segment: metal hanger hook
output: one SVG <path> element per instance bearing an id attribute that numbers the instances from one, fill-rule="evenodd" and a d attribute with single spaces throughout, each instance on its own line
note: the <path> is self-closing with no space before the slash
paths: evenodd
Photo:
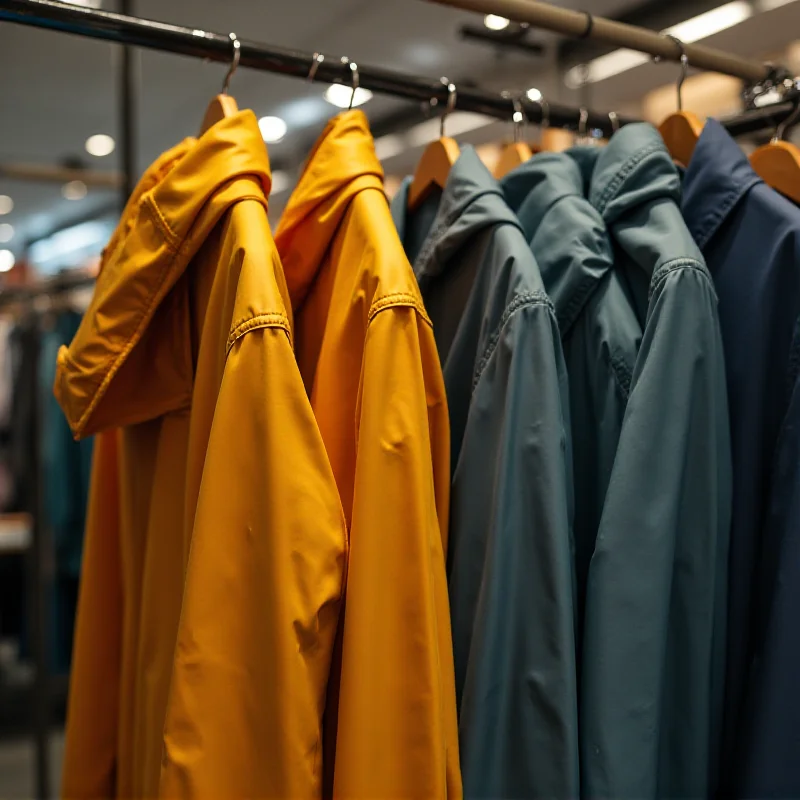
<path id="1" fill-rule="evenodd" d="M 619 130 L 619 119 L 617 113 L 614 111 L 609 111 L 608 115 L 611 125 L 612 134 Z"/>
<path id="2" fill-rule="evenodd" d="M 348 110 L 352 110 L 357 90 L 358 90 L 360 83 L 358 68 L 356 62 L 350 62 L 350 67 L 352 79 L 352 90 L 348 108 Z"/>
<path id="3" fill-rule="evenodd" d="M 771 141 L 773 144 L 784 140 L 787 133 L 800 119 L 800 100 L 799 100 L 792 111 L 776 128 L 775 132 Z"/>
<path id="4" fill-rule="evenodd" d="M 540 128 L 545 129 L 549 128 L 550 124 L 550 108 L 548 103 L 542 95 L 538 101 L 539 104 L 542 111 L 542 116 L 540 124 Z"/>
<path id="5" fill-rule="evenodd" d="M 324 55 L 318 52 L 314 52 L 312 59 L 312 63 L 307 76 L 307 82 L 313 82 L 320 65 L 323 63 L 325 58 Z"/>
<path id="6" fill-rule="evenodd" d="M 223 83 L 222 94 L 227 95 L 229 90 L 229 86 L 232 78 L 239 66 L 240 58 L 241 43 L 236 34 L 232 32 L 228 35 L 232 42 L 233 48 L 233 56 L 232 61 Z"/>
<path id="7" fill-rule="evenodd" d="M 666 38 L 670 39 L 679 47 L 680 55 L 681 73 L 677 83 L 677 109 L 679 112 L 683 110 L 682 97 L 682 88 L 688 74 L 689 66 L 689 60 L 684 43 L 678 38 L 671 34 L 664 34 Z"/>
<path id="8" fill-rule="evenodd" d="M 445 121 L 455 108 L 457 100 L 457 90 L 455 85 L 446 77 L 442 77 L 439 81 L 447 87 L 448 95 L 446 108 L 440 119 L 440 138 L 445 138 Z"/>
<path id="9" fill-rule="evenodd" d="M 514 143 L 518 144 L 522 141 L 524 128 L 528 122 L 520 97 L 511 96 L 514 111 L 512 117 L 512 121 L 514 125 Z"/>
<path id="10" fill-rule="evenodd" d="M 582 140 L 586 139 L 588 134 L 588 119 L 589 115 L 588 110 L 584 107 L 580 107 L 580 113 L 578 131 L 578 137 Z"/>

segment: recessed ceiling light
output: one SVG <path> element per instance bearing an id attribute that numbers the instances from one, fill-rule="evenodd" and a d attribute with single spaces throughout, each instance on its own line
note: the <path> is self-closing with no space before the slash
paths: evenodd
<path id="1" fill-rule="evenodd" d="M 14 235 L 14 229 L 12 225 L 7 223 L 3 223 L 5 224 L 0 224 L 0 242 L 5 243 L 10 242 Z"/>
<path id="2" fill-rule="evenodd" d="M 510 20 L 504 17 L 493 14 L 487 14 L 484 18 L 484 24 L 487 29 L 497 31 L 507 28 L 510 24 Z"/>
<path id="3" fill-rule="evenodd" d="M 372 98 L 372 91 L 362 88 L 356 88 L 354 97 L 352 87 L 342 84 L 331 84 L 325 92 L 325 99 L 331 104 L 340 108 L 348 108 L 351 104 L 351 97 L 353 98 L 352 107 L 354 108 L 364 104 Z"/>
<path id="4" fill-rule="evenodd" d="M 115 148 L 115 141 L 110 135 L 104 134 L 95 134 L 86 139 L 85 148 L 90 155 L 98 157 L 103 157 L 112 153 Z"/>
<path id="5" fill-rule="evenodd" d="M 11 197 L 7 195 L 0 195 L 0 215 L 4 215 L 10 213 L 14 207 L 14 203 Z"/>
<path id="6" fill-rule="evenodd" d="M 80 200 L 87 196 L 87 188 L 85 182 L 78 180 L 74 180 L 64 184 L 62 187 L 62 194 L 65 199 L 70 200 Z"/>
<path id="7" fill-rule="evenodd" d="M 275 143 L 281 141 L 287 133 L 287 124 L 282 118 L 274 116 L 265 116 L 259 119 L 258 124 L 263 140 L 267 143 Z"/>
<path id="8" fill-rule="evenodd" d="M 535 88 L 532 88 L 527 91 L 526 96 L 531 102 L 540 103 L 543 97 L 541 91 Z"/>
<path id="9" fill-rule="evenodd" d="M 15 263 L 15 258 L 13 252 L 7 249 L 2 249 L 0 252 L 0 272 L 7 272 L 11 270 Z"/>

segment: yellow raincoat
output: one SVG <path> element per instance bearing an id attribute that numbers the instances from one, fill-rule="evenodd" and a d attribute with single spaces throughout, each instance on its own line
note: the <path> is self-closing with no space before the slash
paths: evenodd
<path id="1" fill-rule="evenodd" d="M 343 586 L 347 533 L 335 481 L 293 354 L 291 305 L 265 212 L 270 181 L 268 157 L 253 113 L 244 111 L 219 123 L 197 141 L 188 140 L 161 157 L 144 175 L 105 254 L 92 304 L 71 346 L 60 352 L 55 390 L 76 437 L 102 431 L 96 449 L 71 683 L 62 794 L 65 798 L 156 797 L 164 761 L 164 793 L 171 796 L 311 797 L 320 795 L 322 714 Z M 173 664 L 175 668 L 169 722 L 163 735 Z"/>
<path id="2" fill-rule="evenodd" d="M 337 483 L 349 529 L 349 548 L 346 599 L 326 708 L 325 795 L 360 798 L 437 798 L 461 796 L 451 633 L 444 560 L 449 502 L 449 423 L 442 375 L 432 328 L 411 269 L 394 226 L 383 188 L 383 174 L 365 116 L 358 110 L 338 115 L 319 137 L 275 234 L 294 310 L 296 356 Z"/>

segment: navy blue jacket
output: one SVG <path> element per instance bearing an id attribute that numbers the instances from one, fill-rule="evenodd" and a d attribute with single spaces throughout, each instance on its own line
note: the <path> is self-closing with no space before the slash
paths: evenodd
<path id="1" fill-rule="evenodd" d="M 722 794 L 755 797 L 800 797 L 800 626 L 796 610 L 800 601 L 800 403 L 798 377 L 800 356 L 800 210 L 760 180 L 736 143 L 717 122 L 708 120 L 685 176 L 682 210 L 687 223 L 708 264 L 716 285 L 726 362 L 733 458 L 733 509 L 730 546 L 729 621 L 722 771 Z"/>

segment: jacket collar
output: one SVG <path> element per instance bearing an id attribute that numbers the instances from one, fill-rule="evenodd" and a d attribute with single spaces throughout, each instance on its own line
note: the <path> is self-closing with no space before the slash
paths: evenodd
<path id="1" fill-rule="evenodd" d="M 188 139 L 159 158 L 143 175 L 128 203 L 119 224 L 104 254 L 92 301 L 72 344 L 59 353 L 55 392 L 76 438 L 104 429 L 143 421 L 180 406 L 192 385 L 179 349 L 184 345 L 174 337 L 159 335 L 159 326 L 176 332 L 188 321 L 188 309 L 169 294 L 222 215 L 233 204 L 249 197 L 265 205 L 271 182 L 269 160 L 253 112 L 243 111 L 214 125 L 199 140 Z M 139 394 L 119 391 L 115 378 L 125 365 L 140 356 L 139 342 L 153 366 L 153 377 Z M 159 313 L 163 303 L 169 306 Z"/>
<path id="2" fill-rule="evenodd" d="M 754 186 L 762 181 L 751 167 L 747 158 L 735 141 L 719 122 L 710 118 L 705 124 L 684 178 L 682 209 L 687 225 L 699 247 L 704 248 L 742 197 Z"/>
<path id="3" fill-rule="evenodd" d="M 554 305 L 562 336 L 567 334 L 597 284 L 613 266 L 613 253 L 603 220 L 584 196 L 584 180 L 578 164 L 566 153 L 540 153 L 502 178 L 501 186 L 508 205 L 517 215 L 538 262 L 546 290 Z"/>
<path id="4" fill-rule="evenodd" d="M 498 223 L 509 224 L 522 229 L 516 216 L 508 207 L 498 184 L 485 167 L 472 147 L 463 147 L 458 159 L 451 169 L 430 231 L 413 266 L 421 287 L 443 273 L 447 268 L 456 252 L 468 241 L 482 230 Z M 393 204 L 393 215 L 401 237 L 407 225 L 407 182 Z"/>
<path id="5" fill-rule="evenodd" d="M 383 171 L 376 154 L 367 119 L 362 111 L 352 110 L 338 115 L 328 123 L 311 152 L 299 181 L 288 202 L 275 235 L 275 241 L 281 257 L 293 307 L 297 309 L 305 298 L 323 261 L 324 257 L 353 198 L 361 191 L 371 189 L 383 192 Z"/>

